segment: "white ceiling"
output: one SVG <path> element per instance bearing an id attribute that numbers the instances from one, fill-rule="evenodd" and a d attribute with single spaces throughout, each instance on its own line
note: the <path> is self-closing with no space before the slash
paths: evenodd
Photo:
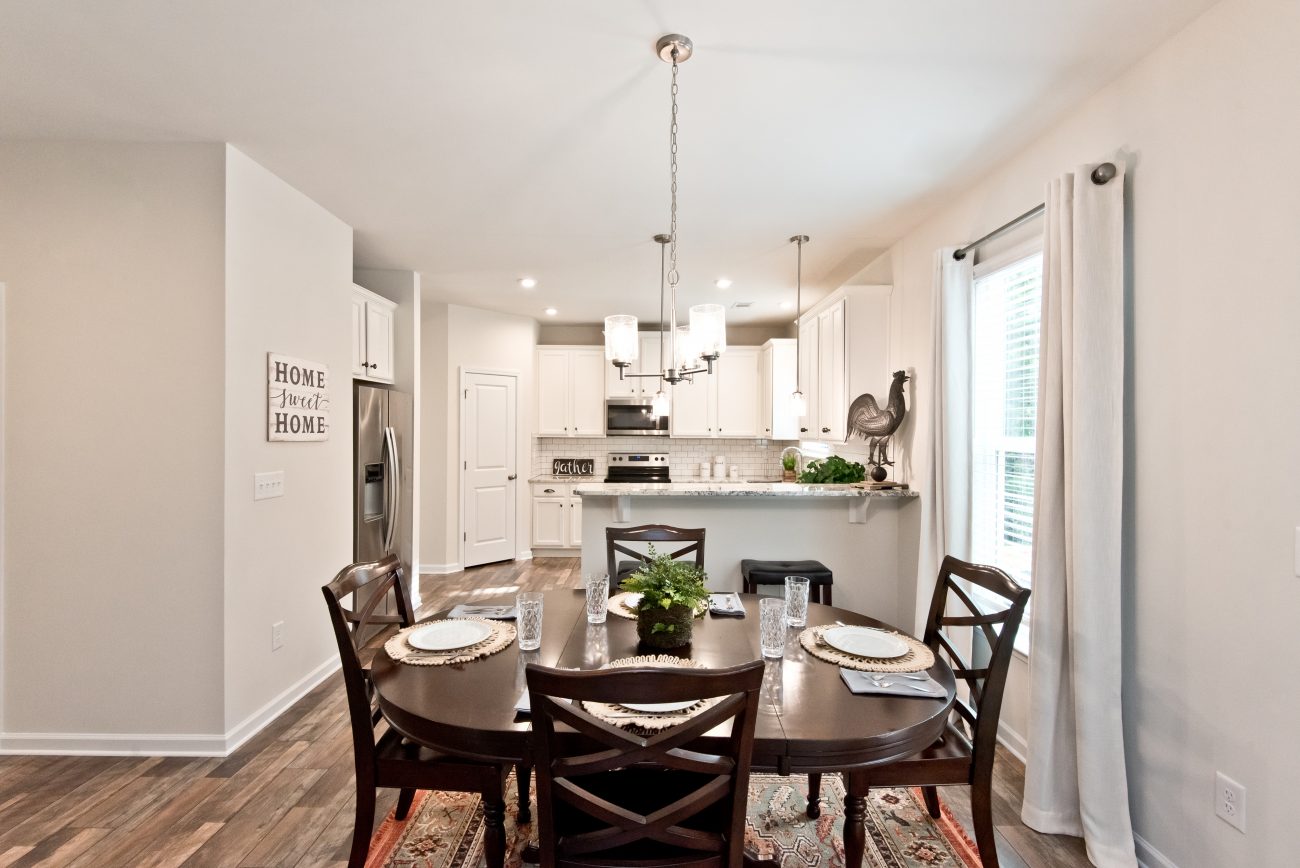
<path id="1" fill-rule="evenodd" d="M 1211 5 L 1211 0 L 984 0 L 980 2 L 829 0 L 794 5 L 786 0 L 552 0 L 548 2 L 399 0 L 129 0 L 0 0 L 0 137 L 229 141 L 355 227 L 358 266 L 419 270 L 429 297 L 567 322 L 592 322 L 617 311 L 657 319 L 658 249 L 650 237 L 667 227 L 668 67 L 652 53 L 656 37 L 675 30 L 693 38 L 697 54 L 681 68 L 680 243 L 683 303 L 754 301 L 749 311 L 727 311 L 731 322 L 771 322 L 791 317 L 776 306 L 794 292 L 794 233 L 806 233 L 805 284 L 813 298 L 852 276 L 931 209 Z M 532 292 L 517 287 L 523 274 L 540 279 Z M 736 282 L 724 293 L 712 285 L 723 274 Z"/>

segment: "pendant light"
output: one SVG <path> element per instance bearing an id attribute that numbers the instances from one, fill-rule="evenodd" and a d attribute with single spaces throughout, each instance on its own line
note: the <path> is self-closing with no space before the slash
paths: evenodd
<path id="1" fill-rule="evenodd" d="M 791 236 L 790 241 L 797 245 L 797 287 L 796 310 L 796 388 L 790 398 L 790 410 L 796 419 L 805 416 L 807 412 L 807 402 L 801 390 L 801 360 L 800 337 L 802 331 L 800 319 L 802 313 L 801 300 L 802 246 L 809 241 L 809 236 L 805 235 Z"/>
<path id="2" fill-rule="evenodd" d="M 677 194 L 678 74 L 680 65 L 692 56 L 693 45 L 690 39 L 680 34 L 670 34 L 660 38 L 656 44 L 656 55 L 672 65 L 669 163 L 670 167 L 670 226 L 667 235 L 654 237 L 661 245 L 661 368 L 660 372 L 624 373 L 638 357 L 636 317 L 624 315 L 606 317 L 605 341 L 606 357 L 619 371 L 619 377 L 658 377 L 662 382 L 652 404 L 657 415 L 666 415 L 669 402 L 662 383 L 671 385 L 690 380 L 695 373 L 713 373 L 713 364 L 726 349 L 725 308 L 716 304 L 702 304 L 689 308 L 689 325 L 679 329 L 677 321 L 677 287 L 679 280 L 677 252 Z M 668 351 L 665 355 L 662 346 L 665 327 L 663 316 L 663 298 L 665 281 L 669 296 L 667 329 Z M 663 263 L 663 246 L 668 248 L 669 264 L 665 270 Z"/>

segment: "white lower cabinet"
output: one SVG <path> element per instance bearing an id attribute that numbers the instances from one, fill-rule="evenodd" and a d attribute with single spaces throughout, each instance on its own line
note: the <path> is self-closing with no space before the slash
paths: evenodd
<path id="1" fill-rule="evenodd" d="M 533 488 L 532 548 L 552 549 L 579 548 L 581 544 L 582 505 L 581 498 L 573 494 L 571 484 L 535 482 Z"/>
<path id="2" fill-rule="evenodd" d="M 568 536 L 568 542 L 571 547 L 581 547 L 582 543 L 582 498 L 577 496 L 572 496 L 569 501 Z"/>

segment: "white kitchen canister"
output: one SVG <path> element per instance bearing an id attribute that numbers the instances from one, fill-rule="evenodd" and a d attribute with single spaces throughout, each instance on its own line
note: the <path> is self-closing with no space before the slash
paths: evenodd
<path id="1" fill-rule="evenodd" d="M 699 474 L 701 479 L 708 479 L 711 475 L 711 466 L 709 462 L 701 462 L 699 466 Z"/>
<path id="2" fill-rule="evenodd" d="M 725 479 L 727 476 L 727 466 L 725 457 L 721 456 L 717 456 L 713 465 L 713 476 L 718 479 Z"/>

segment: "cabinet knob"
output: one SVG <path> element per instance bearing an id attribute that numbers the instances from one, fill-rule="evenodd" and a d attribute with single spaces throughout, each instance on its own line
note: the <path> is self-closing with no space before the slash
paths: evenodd
<path id="1" fill-rule="evenodd" d="M 801 433 L 806 433 L 809 429 L 805 427 L 802 427 L 799 429 Z"/>
<path id="2" fill-rule="evenodd" d="M 543 490 L 543 493 L 548 493 L 546 494 L 555 493 L 555 489 L 549 488 Z"/>
<path id="3" fill-rule="evenodd" d="M 831 429 L 828 427 L 823 427 L 821 430 L 822 433 L 829 433 Z"/>

